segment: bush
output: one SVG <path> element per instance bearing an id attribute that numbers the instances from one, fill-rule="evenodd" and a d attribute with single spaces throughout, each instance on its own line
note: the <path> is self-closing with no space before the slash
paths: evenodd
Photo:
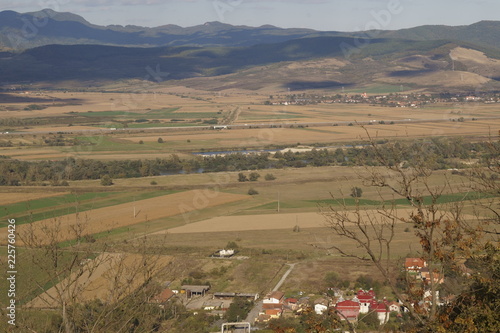
<path id="1" fill-rule="evenodd" d="M 157 182 L 153 180 L 153 181 L 150 182 L 150 185 L 157 185 Z"/>
<path id="2" fill-rule="evenodd" d="M 251 195 L 255 195 L 259 194 L 259 192 L 253 188 L 251 188 L 248 190 L 248 194 Z"/>
<path id="3" fill-rule="evenodd" d="M 271 181 L 276 179 L 276 178 L 273 174 L 269 173 L 265 175 L 265 180 L 267 181 Z"/>
<path id="4" fill-rule="evenodd" d="M 238 176 L 238 180 L 239 182 L 243 182 L 248 181 L 248 179 L 243 173 L 239 173 Z"/>
<path id="5" fill-rule="evenodd" d="M 157 142 L 160 143 L 164 143 L 164 141 L 161 137 L 159 138 L 158 138 Z"/>
<path id="6" fill-rule="evenodd" d="M 251 174 L 250 172 L 249 179 L 251 181 L 257 181 L 258 179 L 259 177 L 260 179 L 260 174 L 256 172 L 252 172 Z"/>
<path id="7" fill-rule="evenodd" d="M 105 176 L 101 177 L 101 182 L 100 180 L 101 185 L 106 186 L 107 186 L 113 185 L 113 182 L 110 176 L 108 175 L 103 175 Z"/>

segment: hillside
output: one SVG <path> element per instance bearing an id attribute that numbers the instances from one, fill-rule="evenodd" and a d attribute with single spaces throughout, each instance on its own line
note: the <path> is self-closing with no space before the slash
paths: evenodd
<path id="1" fill-rule="evenodd" d="M 202 25 L 184 28 L 179 26 L 168 24 L 152 28 L 136 26 L 122 26 L 116 25 L 102 26 L 91 24 L 82 17 L 71 13 L 64 13 L 56 12 L 50 9 L 45 9 L 41 11 L 23 14 L 12 11 L 0 11 L 0 49 L 6 49 L 23 50 L 36 47 L 53 44 L 73 45 L 78 44 L 96 44 L 101 45 L 154 47 L 159 46 L 179 46 L 183 45 L 200 46 L 249 46 L 267 43 L 272 44 L 307 37 L 342 37 L 383 38 L 425 41 L 446 40 L 465 42 L 484 47 L 500 49 L 500 21 L 483 21 L 467 26 L 424 26 L 394 31 L 353 32 L 319 31 L 308 29 L 284 29 L 269 25 L 259 27 L 235 26 L 218 22 L 208 22 Z"/>
<path id="2" fill-rule="evenodd" d="M 383 39 L 367 40 L 362 48 L 352 49 L 352 38 L 342 37 L 317 37 L 299 39 L 273 44 L 263 44 L 246 47 L 199 47 L 181 46 L 175 47 L 141 48 L 93 45 L 50 45 L 27 50 L 19 54 L 0 53 L 0 76 L 4 84 L 44 82 L 83 81 L 92 81 L 97 84 L 116 80 L 141 79 L 159 83 L 187 79 L 189 84 L 197 87 L 216 90 L 235 88 L 255 90 L 267 87 L 287 87 L 293 90 L 326 89 L 342 87 L 363 87 L 375 83 L 406 85 L 413 88 L 433 87 L 437 89 L 461 88 L 470 89 L 490 82 L 496 84 L 500 75 L 500 62 L 486 55 L 490 49 L 472 50 L 467 43 L 459 44 L 447 40 L 435 41 L 411 41 L 395 39 Z M 210 78 L 214 79 L 194 82 L 192 78 Z"/>

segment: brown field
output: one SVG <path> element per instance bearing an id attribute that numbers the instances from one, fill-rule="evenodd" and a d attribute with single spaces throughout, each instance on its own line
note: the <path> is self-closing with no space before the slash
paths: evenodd
<path id="1" fill-rule="evenodd" d="M 53 237 L 58 242 L 75 239 L 76 235 L 75 230 L 79 231 L 80 235 L 89 235 L 112 230 L 118 228 L 166 217 L 220 205 L 249 198 L 245 195 L 231 194 L 206 190 L 196 190 L 178 193 L 155 198 L 137 201 L 138 202 L 116 205 L 111 207 L 96 209 L 85 213 L 65 215 L 55 220 L 51 219 L 18 226 L 17 233 L 21 236 L 33 235 L 42 244 L 51 240 L 47 238 Z M 7 240 L 7 228 L 1 228 L 0 233 L 0 239 Z M 22 244 L 20 239 L 17 244 Z"/>
<path id="2" fill-rule="evenodd" d="M 14 203 L 28 201 L 38 199 L 64 195 L 69 194 L 69 192 L 47 193 L 48 192 L 42 193 L 0 193 L 0 202 L 4 205 L 12 204 Z"/>
<path id="3" fill-rule="evenodd" d="M 296 225 L 300 228 L 315 228 L 328 226 L 329 218 L 318 213 L 303 213 L 283 214 L 277 213 L 275 214 L 252 215 L 230 216 L 222 216 L 166 230 L 165 232 L 172 234 L 185 233 L 233 232 L 240 231 L 268 230 L 285 229 L 292 230 Z M 372 221 L 377 224 L 383 222 L 383 216 L 376 210 L 362 210 L 360 216 L 365 221 Z M 407 208 L 405 209 L 397 209 L 391 213 L 400 218 L 409 218 L 412 209 Z M 348 212 L 344 215 L 351 220 L 356 220 L 357 216 L 354 212 Z M 473 216 L 464 215 L 465 219 L 473 218 Z"/>
<path id="4" fill-rule="evenodd" d="M 15 147 L 0 147 L 0 155 L 23 160 L 62 159 L 67 157 L 112 159 L 157 158 L 164 154 L 193 152 L 209 149 L 240 148 L 257 148 L 272 145 L 288 145 L 322 143 L 326 145 L 363 140 L 367 138 L 365 130 L 358 126 L 328 126 L 301 128 L 271 128 L 237 129 L 218 131 L 203 131 L 190 129 L 173 131 L 167 128 L 159 128 L 153 132 L 135 133 L 116 132 L 104 134 L 103 140 L 94 140 L 95 145 L 79 146 L 49 147 L 42 145 L 42 134 L 34 136 L 36 131 L 70 132 L 74 130 L 96 128 L 89 117 L 89 126 L 68 126 L 72 115 L 68 112 L 128 111 L 139 114 L 162 108 L 180 108 L 166 118 L 175 117 L 176 112 L 188 114 L 194 112 L 221 112 L 219 120 L 239 108 L 239 115 L 233 123 L 255 125 L 272 123 L 294 125 L 306 122 L 324 122 L 333 124 L 337 122 L 365 122 L 375 120 L 374 124 L 366 127 L 374 138 L 417 138 L 433 136 L 487 136 L 500 128 L 500 119 L 471 121 L 473 117 L 498 117 L 498 105 L 478 103 L 436 104 L 421 108 L 393 108 L 360 104 L 323 104 L 299 106 L 295 105 L 263 105 L 270 95 L 240 90 L 213 92 L 158 87 L 158 94 L 148 90 L 138 94 L 100 93 L 94 92 L 46 93 L 44 98 L 51 103 L 40 103 L 49 106 L 44 110 L 0 112 L 0 117 L 68 117 L 68 124 L 35 126 L 16 129 L 27 133 L 23 136 L 2 134 L 0 141 L 10 140 Z M 389 124 L 390 120 L 401 121 L 406 119 L 427 120 L 425 123 L 403 123 Z M 89 136 L 84 133 L 64 134 L 64 138 L 69 142 L 74 137 Z M 96 120 L 95 126 L 104 124 L 109 121 Z M 464 116 L 465 122 L 450 121 Z M 0 107 L 7 107 L 12 105 L 4 101 Z M 165 141 L 162 145 L 156 143 L 159 137 Z M 18 107 L 31 104 L 27 102 L 14 105 Z M 170 119 L 158 119 L 162 122 L 170 122 Z M 378 121 L 385 121 L 386 125 L 379 125 Z M 73 98 L 75 105 L 70 105 Z M 146 144 L 140 145 L 141 140 Z M 115 120 L 123 119 L 119 116 Z"/>
<path id="5" fill-rule="evenodd" d="M 295 144 L 299 141 L 301 144 L 347 142 L 369 140 L 365 129 L 359 126 L 323 126 L 325 127 L 295 128 L 267 128 L 215 131 L 204 131 L 180 134 L 171 134 L 167 133 L 136 136 L 120 136 L 121 139 L 136 143 L 140 141 L 147 142 L 156 142 L 160 135 L 165 141 L 180 148 L 191 149 L 196 145 L 200 148 L 215 147 L 239 147 L 243 149 L 247 147 L 261 147 L 274 144 L 278 145 Z M 371 137 L 378 138 L 399 139 L 430 137 L 435 136 L 488 136 L 489 132 L 500 127 L 500 118 L 495 120 L 481 121 L 430 123 L 413 124 L 373 125 L 365 126 Z M 187 140 L 192 140 L 188 145 Z"/>
<path id="6" fill-rule="evenodd" d="M 146 277 L 143 268 L 148 267 L 153 276 L 166 267 L 172 259 L 170 256 L 148 257 L 132 254 L 104 253 L 94 259 L 82 264 L 84 273 L 79 276 L 80 272 L 75 272 L 57 285 L 51 288 L 34 299 L 27 304 L 28 307 L 37 308 L 56 308 L 61 306 L 60 299 L 62 296 L 68 304 L 82 303 L 98 299 L 103 301 L 112 303 L 120 300 L 135 290 L 145 282 Z"/>

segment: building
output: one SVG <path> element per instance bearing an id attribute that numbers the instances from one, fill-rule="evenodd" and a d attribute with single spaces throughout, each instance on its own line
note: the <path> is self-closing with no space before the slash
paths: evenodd
<path id="1" fill-rule="evenodd" d="M 360 312 L 360 304 L 357 302 L 350 300 L 346 300 L 336 304 L 336 309 L 339 314 L 340 319 L 343 320 L 347 320 L 352 322 L 356 322 Z"/>
<path id="2" fill-rule="evenodd" d="M 266 295 L 262 301 L 263 304 L 283 304 L 284 298 L 285 300 L 285 295 L 283 292 L 279 291 L 274 291 Z"/>
<path id="3" fill-rule="evenodd" d="M 162 305 L 163 305 L 175 296 L 175 294 L 170 288 L 166 288 L 159 294 L 153 297 L 152 302 Z"/>
<path id="4" fill-rule="evenodd" d="M 420 270 L 420 276 L 424 283 L 428 284 L 431 283 L 431 276 L 430 271 L 428 267 L 425 267 Z M 445 283 L 444 282 L 444 278 L 443 274 L 433 271 L 432 278 L 433 282 L 439 284 Z"/>
<path id="5" fill-rule="evenodd" d="M 382 325 L 388 322 L 390 312 L 385 303 L 378 303 L 372 306 L 372 310 L 376 311 L 378 320 L 379 320 L 380 324 L 381 325 Z"/>
<path id="6" fill-rule="evenodd" d="M 185 293 L 187 297 L 187 298 L 191 298 L 194 296 L 204 296 L 206 293 L 210 288 L 210 286 L 206 285 L 184 285 L 182 286 L 181 287 L 181 292 Z"/>
<path id="7" fill-rule="evenodd" d="M 316 314 L 320 315 L 324 313 L 328 310 L 329 302 L 329 301 L 323 298 L 319 298 L 321 299 L 317 299 L 314 303 L 314 310 Z"/>
<path id="8" fill-rule="evenodd" d="M 391 302 L 389 303 L 388 304 L 388 308 L 390 312 L 395 312 L 399 313 L 400 311 L 400 305 L 396 302 Z"/>
<path id="9" fill-rule="evenodd" d="M 372 288 L 369 291 L 359 290 L 353 301 L 359 302 L 360 306 L 360 313 L 364 314 L 369 312 L 370 310 L 370 306 L 373 302 L 375 299 L 375 293 Z"/>
<path id="10" fill-rule="evenodd" d="M 284 306 L 294 311 L 298 309 L 298 300 L 295 298 L 286 298 L 284 302 Z"/>
<path id="11" fill-rule="evenodd" d="M 419 273 L 422 268 L 427 267 L 427 264 L 425 260 L 420 258 L 406 258 L 405 261 L 405 269 L 407 272 L 414 273 Z"/>

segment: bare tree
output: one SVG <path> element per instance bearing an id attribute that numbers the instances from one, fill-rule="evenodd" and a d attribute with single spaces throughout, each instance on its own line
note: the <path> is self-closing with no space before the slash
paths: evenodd
<path id="1" fill-rule="evenodd" d="M 350 251 L 335 245 L 330 246 L 342 255 L 372 262 L 382 275 L 394 293 L 409 312 L 418 327 L 426 327 L 441 320 L 438 315 L 439 307 L 438 290 L 445 268 L 454 270 L 461 275 L 464 259 L 483 250 L 486 220 L 478 217 L 486 208 L 498 218 L 498 204 L 491 201 L 482 206 L 483 210 L 474 214 L 465 214 L 465 202 L 442 203 L 443 196 L 452 193 L 459 193 L 464 187 L 453 184 L 446 175 L 441 175 L 439 179 L 434 176 L 433 163 L 437 157 L 433 149 L 425 144 L 398 143 L 380 149 L 372 138 L 368 137 L 376 160 L 381 167 L 366 167 L 360 176 L 365 186 L 375 188 L 380 198 L 380 206 L 374 209 L 366 209 L 361 206 L 359 198 L 355 198 L 355 207 L 349 206 L 343 198 L 336 199 L 339 205 L 323 208 L 322 212 L 333 233 L 351 241 L 360 251 Z M 405 290 L 399 289 L 394 278 L 398 275 L 393 269 L 391 247 L 395 237 L 395 226 L 403 222 L 412 227 L 419 242 L 420 247 L 419 256 L 428 263 L 430 278 L 419 289 L 411 279 Z M 491 177 L 482 178 L 482 191 L 489 189 L 498 192 L 498 181 L 491 183 Z M 396 199 L 403 199 L 410 208 L 406 210 L 398 209 Z M 498 172 L 498 154 L 494 166 Z M 491 164 L 487 169 L 492 171 Z M 430 296 L 430 302 L 425 296 Z"/>

